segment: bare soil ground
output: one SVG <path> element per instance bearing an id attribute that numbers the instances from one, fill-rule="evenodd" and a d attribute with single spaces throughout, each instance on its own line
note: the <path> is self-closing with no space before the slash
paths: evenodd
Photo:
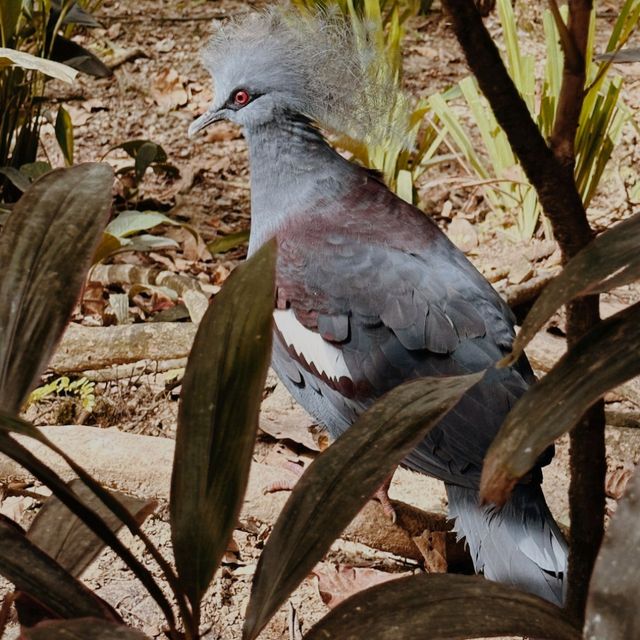
<path id="1" fill-rule="evenodd" d="M 161 144 L 176 175 L 147 173 L 137 193 L 126 176 L 117 185 L 118 206 L 165 211 L 174 220 L 191 225 L 203 240 L 198 242 L 184 229 L 164 229 L 178 242 L 179 248 L 143 254 L 124 253 L 113 257 L 112 263 L 156 267 L 195 276 L 208 294 L 214 293 L 247 250 L 243 244 L 224 254 L 210 254 L 205 245 L 222 236 L 249 229 L 250 217 L 247 151 L 239 129 L 222 123 L 194 142 L 186 138 L 187 127 L 211 99 L 210 83 L 199 56 L 214 22 L 246 12 L 260 3 L 233 1 L 105 0 L 97 16 L 105 28 L 75 35 L 82 44 L 94 46 L 106 61 L 116 65 L 114 77 L 102 80 L 81 77 L 73 87 L 51 85 L 49 92 L 53 111 L 63 102 L 74 120 L 77 162 L 106 158 L 120 169 L 132 162 L 116 145 L 140 137 Z M 469 222 L 472 238 L 458 237 L 471 259 L 502 291 L 557 269 L 560 260 L 554 246 L 538 236 L 525 245 L 509 239 L 503 229 L 512 221 L 495 217 L 477 187 L 460 188 L 446 178 L 460 176 L 460 165 L 454 159 L 429 168 L 418 184 L 422 206 L 446 229 L 457 219 Z M 137 369 L 126 366 L 109 375 L 86 374 L 96 381 L 96 405 L 90 412 L 74 397 L 57 397 L 32 405 L 26 415 L 38 425 L 82 424 L 165 438 L 174 436 L 182 365 L 168 352 L 169 365 Z M 420 570 L 415 562 L 353 542 L 340 541 L 318 570 L 319 577 L 309 576 L 263 634 L 265 640 L 300 638 L 292 611 L 304 631 L 329 610 L 324 602 L 371 584 L 389 574 Z M 269 527 L 244 527 L 234 533 L 234 543 L 207 597 L 202 617 L 209 638 L 238 639 L 255 566 Z M 462 55 L 441 12 L 415 19 L 408 32 L 405 65 L 407 87 L 416 97 L 444 89 L 468 73 Z M 128 322 L 174 317 L 184 319 L 186 310 L 161 289 L 149 287 L 134 291 L 131 283 L 118 281 L 90 286 L 74 320 L 89 327 L 117 323 L 114 294 L 129 294 Z M 161 616 L 150 597 L 114 555 L 107 551 L 88 569 L 84 579 L 131 623 L 152 637 L 163 637 Z M 255 461 L 280 467 L 285 459 L 310 459 L 317 448 L 307 429 L 309 420 L 301 416 L 274 382 L 267 391 L 281 394 L 271 407 L 272 429 L 261 437 L 255 452 Z M 602 229 L 638 210 L 628 192 L 637 179 L 637 132 L 629 126 L 603 180 L 603 185 L 590 210 L 593 224 Z M 608 396 L 608 442 L 610 469 L 634 466 L 640 456 L 640 395 L 613 393 Z M 545 489 L 552 510 L 562 525 L 568 525 L 567 488 L 568 452 L 566 438 L 558 442 L 557 455 L 545 474 Z M 0 505 L 0 511 L 27 526 L 47 493 L 36 485 L 9 492 Z M 146 532 L 166 556 L 172 555 L 166 503 L 146 523 Z M 629 78 L 624 96 L 632 109 L 640 107 L 640 67 L 634 64 L 623 69 Z M 427 496 L 418 496 L 415 502 L 427 509 L 444 511 L 447 505 L 441 486 L 430 482 Z M 637 287 L 604 298 L 609 312 L 640 297 Z M 54 164 L 62 164 L 52 128 L 45 128 L 43 150 Z M 612 0 L 601 3 L 598 25 L 606 33 L 619 3 Z M 122 535 L 155 574 L 156 569 L 139 542 Z M 412 474 L 405 474 L 399 490 L 405 500 L 412 490 Z M 526 8 L 522 26 L 536 24 L 536 12 Z M 493 34 L 499 32 L 495 17 L 487 18 Z M 557 334 L 562 332 L 562 316 L 552 322 Z M 540 60 L 544 52 L 539 45 L 529 44 Z M 6 634 L 15 638 L 15 625 Z"/>

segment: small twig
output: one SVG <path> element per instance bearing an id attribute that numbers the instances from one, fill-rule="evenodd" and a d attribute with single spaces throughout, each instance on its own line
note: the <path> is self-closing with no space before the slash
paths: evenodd
<path id="1" fill-rule="evenodd" d="M 548 0 L 549 7 L 559 33 L 561 45 L 567 62 L 570 67 L 579 70 L 581 64 L 585 64 L 576 43 L 566 24 L 563 19 L 558 6 L 556 0 Z"/>

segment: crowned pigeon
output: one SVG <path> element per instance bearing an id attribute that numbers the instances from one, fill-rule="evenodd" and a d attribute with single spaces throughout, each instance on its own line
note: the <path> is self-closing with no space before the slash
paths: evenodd
<path id="1" fill-rule="evenodd" d="M 250 153 L 252 221 L 249 254 L 275 235 L 278 245 L 273 367 L 291 394 L 336 439 L 377 399 L 398 384 L 419 376 L 451 376 L 489 369 L 482 381 L 470 390 L 402 464 L 445 481 L 450 513 L 459 536 L 466 538 L 476 570 L 490 579 L 517 586 L 558 604 L 562 604 L 567 560 L 567 545 L 545 502 L 541 488 L 541 465 L 548 462 L 550 454 L 515 490 L 503 508 L 479 504 L 478 487 L 484 455 L 511 407 L 535 379 L 525 356 L 510 368 L 490 368 L 510 350 L 514 335 L 514 317 L 499 295 L 427 215 L 390 192 L 378 175 L 344 158 L 331 147 L 320 128 L 362 139 L 386 135 L 391 110 L 403 119 L 382 61 L 366 49 L 367 38 L 355 36 L 350 25 L 335 14 L 319 12 L 312 16 L 274 7 L 218 29 L 203 58 L 214 79 L 215 97 L 211 107 L 190 126 L 190 135 L 223 118 L 243 126 Z"/>

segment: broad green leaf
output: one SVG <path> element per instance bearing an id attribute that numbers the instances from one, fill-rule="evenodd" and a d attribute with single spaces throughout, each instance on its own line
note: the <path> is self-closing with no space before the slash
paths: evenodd
<path id="1" fill-rule="evenodd" d="M 144 142 L 138 149 L 135 155 L 135 172 L 137 180 L 140 181 L 143 177 L 148 167 L 157 160 L 160 147 L 156 144 L 152 142 Z"/>
<path id="2" fill-rule="evenodd" d="M 64 157 L 66 164 L 69 166 L 73 165 L 74 148 L 73 125 L 69 113 L 60 105 L 55 124 L 55 132 L 56 138 Z"/>
<path id="3" fill-rule="evenodd" d="M 0 69 L 12 66 L 18 66 L 25 69 L 36 70 L 41 72 L 46 75 L 63 81 L 68 83 L 72 83 L 78 72 L 74 69 L 64 64 L 47 59 L 38 57 L 23 51 L 0 47 Z"/>
<path id="4" fill-rule="evenodd" d="M 76 70 L 91 76 L 102 78 L 113 76 L 113 71 L 106 65 L 93 53 L 72 40 L 66 38 L 58 34 L 55 38 L 51 52 L 51 59 L 64 64 Z"/>
<path id="5" fill-rule="evenodd" d="M 117 238 L 125 238 L 145 230 L 150 229 L 161 224 L 167 224 L 179 226 L 179 224 L 167 216 L 157 211 L 147 211 L 127 210 L 122 212 L 106 226 L 105 232 Z"/>
<path id="6" fill-rule="evenodd" d="M 216 237 L 212 242 L 207 245 L 207 248 L 212 255 L 218 253 L 224 253 L 244 244 L 249 240 L 249 230 L 244 230 L 238 232 Z"/>
<path id="7" fill-rule="evenodd" d="M 0 407 L 14 413 L 18 410 L 37 381 L 66 325 L 77 300 L 111 205 L 112 168 L 105 164 L 85 164 L 70 168 L 51 171 L 32 185 L 16 204 L 0 235 Z"/>
<path id="8" fill-rule="evenodd" d="M 99 496 L 102 502 L 125 523 L 130 530 L 139 535 L 139 528 L 133 516 L 107 491 L 102 487 L 78 465 L 31 424 L 0 410 L 0 452 L 17 462 L 51 490 L 53 494 L 88 526 L 97 535 L 109 545 L 128 566 L 158 604 L 170 624 L 174 624 L 174 616 L 171 606 L 149 571 L 130 551 L 111 530 L 106 522 L 80 499 L 56 473 L 44 464 L 27 449 L 8 434 L 15 433 L 33 438 L 46 445 L 61 457 L 94 493 Z M 166 562 L 159 558 L 166 577 L 171 578 L 171 569 L 166 567 Z"/>
<path id="9" fill-rule="evenodd" d="M 305 636 L 305 640 L 410 640 L 419 639 L 438 640 L 506 636 L 512 635 L 542 638 L 550 640 L 580 640 L 580 631 L 573 626 L 560 608 L 540 598 L 501 584 L 485 580 L 481 577 L 443 574 L 422 574 L 402 578 L 367 589 L 347 599 L 324 617 Z"/>
<path id="10" fill-rule="evenodd" d="M 95 618 L 81 618 L 72 620 L 43 622 L 32 628 L 23 629 L 18 640 L 149 640 L 148 636 L 137 630 L 123 625 L 108 622 Z"/>
<path id="11" fill-rule="evenodd" d="M 193 608 L 197 608 L 218 566 L 237 521 L 246 486 L 253 449 L 263 388 L 270 359 L 272 314 L 274 308 L 276 247 L 272 240 L 245 263 L 235 269 L 203 317 L 196 335 L 184 376 L 179 413 L 170 502 L 170 516 L 174 554 L 179 576 Z"/>
<path id="12" fill-rule="evenodd" d="M 55 496 L 51 496 L 40 509 L 28 530 L 27 537 L 75 577 L 79 577 L 105 546 L 105 542 L 99 538 Z M 122 521 L 109 510 L 81 480 L 75 479 L 70 482 L 69 486 L 83 503 L 99 515 L 114 533 L 118 532 L 123 525 Z M 113 491 L 109 491 L 133 516 L 140 525 L 154 509 L 157 504 L 151 500 L 146 500 Z"/>
<path id="13" fill-rule="evenodd" d="M 392 390 L 368 410 L 333 444 L 314 461 L 298 482 L 277 521 L 259 560 L 245 621 L 243 636 L 244 640 L 253 640 L 277 610 L 323 556 L 335 540 L 402 459 L 415 447 L 467 390 L 482 378 L 483 372 L 466 376 L 442 378 L 424 378 L 408 382 Z"/>
<path id="14" fill-rule="evenodd" d="M 162 163 L 167 161 L 167 154 L 161 146 L 151 141 L 144 139 L 136 139 L 134 140 L 130 140 L 115 146 L 111 148 L 111 150 L 122 149 L 133 158 L 135 159 L 141 148 L 146 145 L 155 146 L 156 150 L 155 155 L 155 161 Z"/>
<path id="15" fill-rule="evenodd" d="M 118 620 L 118 616 L 109 606 L 28 539 L 15 523 L 0 516 L 0 573 L 20 591 L 25 593 L 56 617 L 69 618 L 90 616 L 112 620 Z"/>
<path id="16" fill-rule="evenodd" d="M 584 634 L 585 640 L 629 640 L 633 638 L 640 638 L 640 582 L 637 578 L 640 574 L 640 485 L 640 474 L 637 470 L 627 486 L 625 495 L 618 504 L 616 511 L 606 532 L 591 578 Z"/>
<path id="17" fill-rule="evenodd" d="M 547 285 L 529 312 L 513 344 L 512 353 L 500 363 L 507 366 L 517 361 L 526 346 L 558 308 L 579 296 L 606 291 L 632 282 L 640 278 L 640 253 L 638 245 L 640 234 L 640 214 L 637 214 L 603 233 L 569 261 L 560 275 Z"/>
<path id="18" fill-rule="evenodd" d="M 506 500 L 513 485 L 533 467 L 541 453 L 557 438 L 572 428 L 588 408 L 605 393 L 622 383 L 640 374 L 640 302 L 601 322 L 584 336 L 568 353 L 564 355 L 546 376 L 527 391 L 518 401 L 509 414 L 486 455 L 481 482 L 481 495 L 486 501 L 501 504 Z"/>

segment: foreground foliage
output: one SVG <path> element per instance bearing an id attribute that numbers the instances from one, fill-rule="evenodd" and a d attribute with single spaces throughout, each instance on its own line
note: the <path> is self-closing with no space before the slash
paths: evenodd
<path id="1" fill-rule="evenodd" d="M 27 187 L 0 234 L 0 451 L 18 462 L 53 492 L 27 533 L 7 518 L 0 519 L 0 572 L 17 587 L 12 597 L 25 638 L 143 639 L 141 632 L 125 627 L 117 611 L 82 584 L 81 573 L 105 545 L 111 547 L 143 584 L 165 616 L 169 638 L 200 638 L 200 601 L 214 577 L 236 521 L 245 490 L 270 349 L 276 251 L 270 243 L 232 274 L 201 322 L 183 384 L 170 501 L 170 518 L 176 570 L 151 542 L 140 525 L 154 505 L 107 491 L 32 425 L 16 415 L 39 378 L 67 322 L 101 238 L 111 201 L 112 172 L 106 165 L 83 165 L 51 172 Z M 483 373 L 456 378 L 415 380 L 395 389 L 371 409 L 311 465 L 293 491 L 265 547 L 255 577 L 244 629 L 244 639 L 254 640 L 389 472 Z M 583 637 L 578 623 L 565 612 L 535 597 L 473 577 L 422 574 L 375 587 L 344 602 L 309 631 L 307 638 L 387 639 L 423 637 L 452 638 L 521 634 L 565 640 Z M 607 390 L 639 373 L 636 355 L 640 349 L 638 304 L 593 327 L 539 384 L 520 399 L 488 454 L 483 479 L 483 495 L 497 502 L 504 500 L 514 482 L 528 471 L 538 453 L 556 436 L 572 428 L 580 414 Z M 592 577 L 585 637 L 615 640 L 640 636 L 640 621 L 633 605 L 622 612 L 612 593 L 633 604 L 640 595 L 640 560 L 636 554 L 639 476 L 615 516 Z M 559 305 L 640 279 L 640 263 L 634 240 L 640 231 L 640 215 L 604 233 L 574 257 L 534 307 L 514 348 L 513 359 Z M 68 484 L 24 447 L 25 438 L 34 439 L 57 452 L 78 477 Z M 115 534 L 124 525 L 140 539 L 171 589 L 171 600 L 163 593 L 158 579 Z M 6 606 L 0 610 L 0 631 L 9 612 Z"/>
<path id="2" fill-rule="evenodd" d="M 92 16 L 73 0 L 52 1 L 48 0 L 4 0 L 0 5 L 0 170 L 6 177 L 0 183 L 0 192 L 4 199 L 15 199 L 11 184 L 21 191 L 33 178 L 32 166 L 36 158 L 43 112 L 42 96 L 47 78 L 55 78 L 71 83 L 77 71 L 100 77 L 111 75 L 111 71 L 92 53 L 69 38 L 74 26 L 94 27 L 99 26 Z M 60 105 L 55 121 L 56 136 L 67 165 L 73 164 L 73 130 L 71 120 L 66 110 Z"/>

